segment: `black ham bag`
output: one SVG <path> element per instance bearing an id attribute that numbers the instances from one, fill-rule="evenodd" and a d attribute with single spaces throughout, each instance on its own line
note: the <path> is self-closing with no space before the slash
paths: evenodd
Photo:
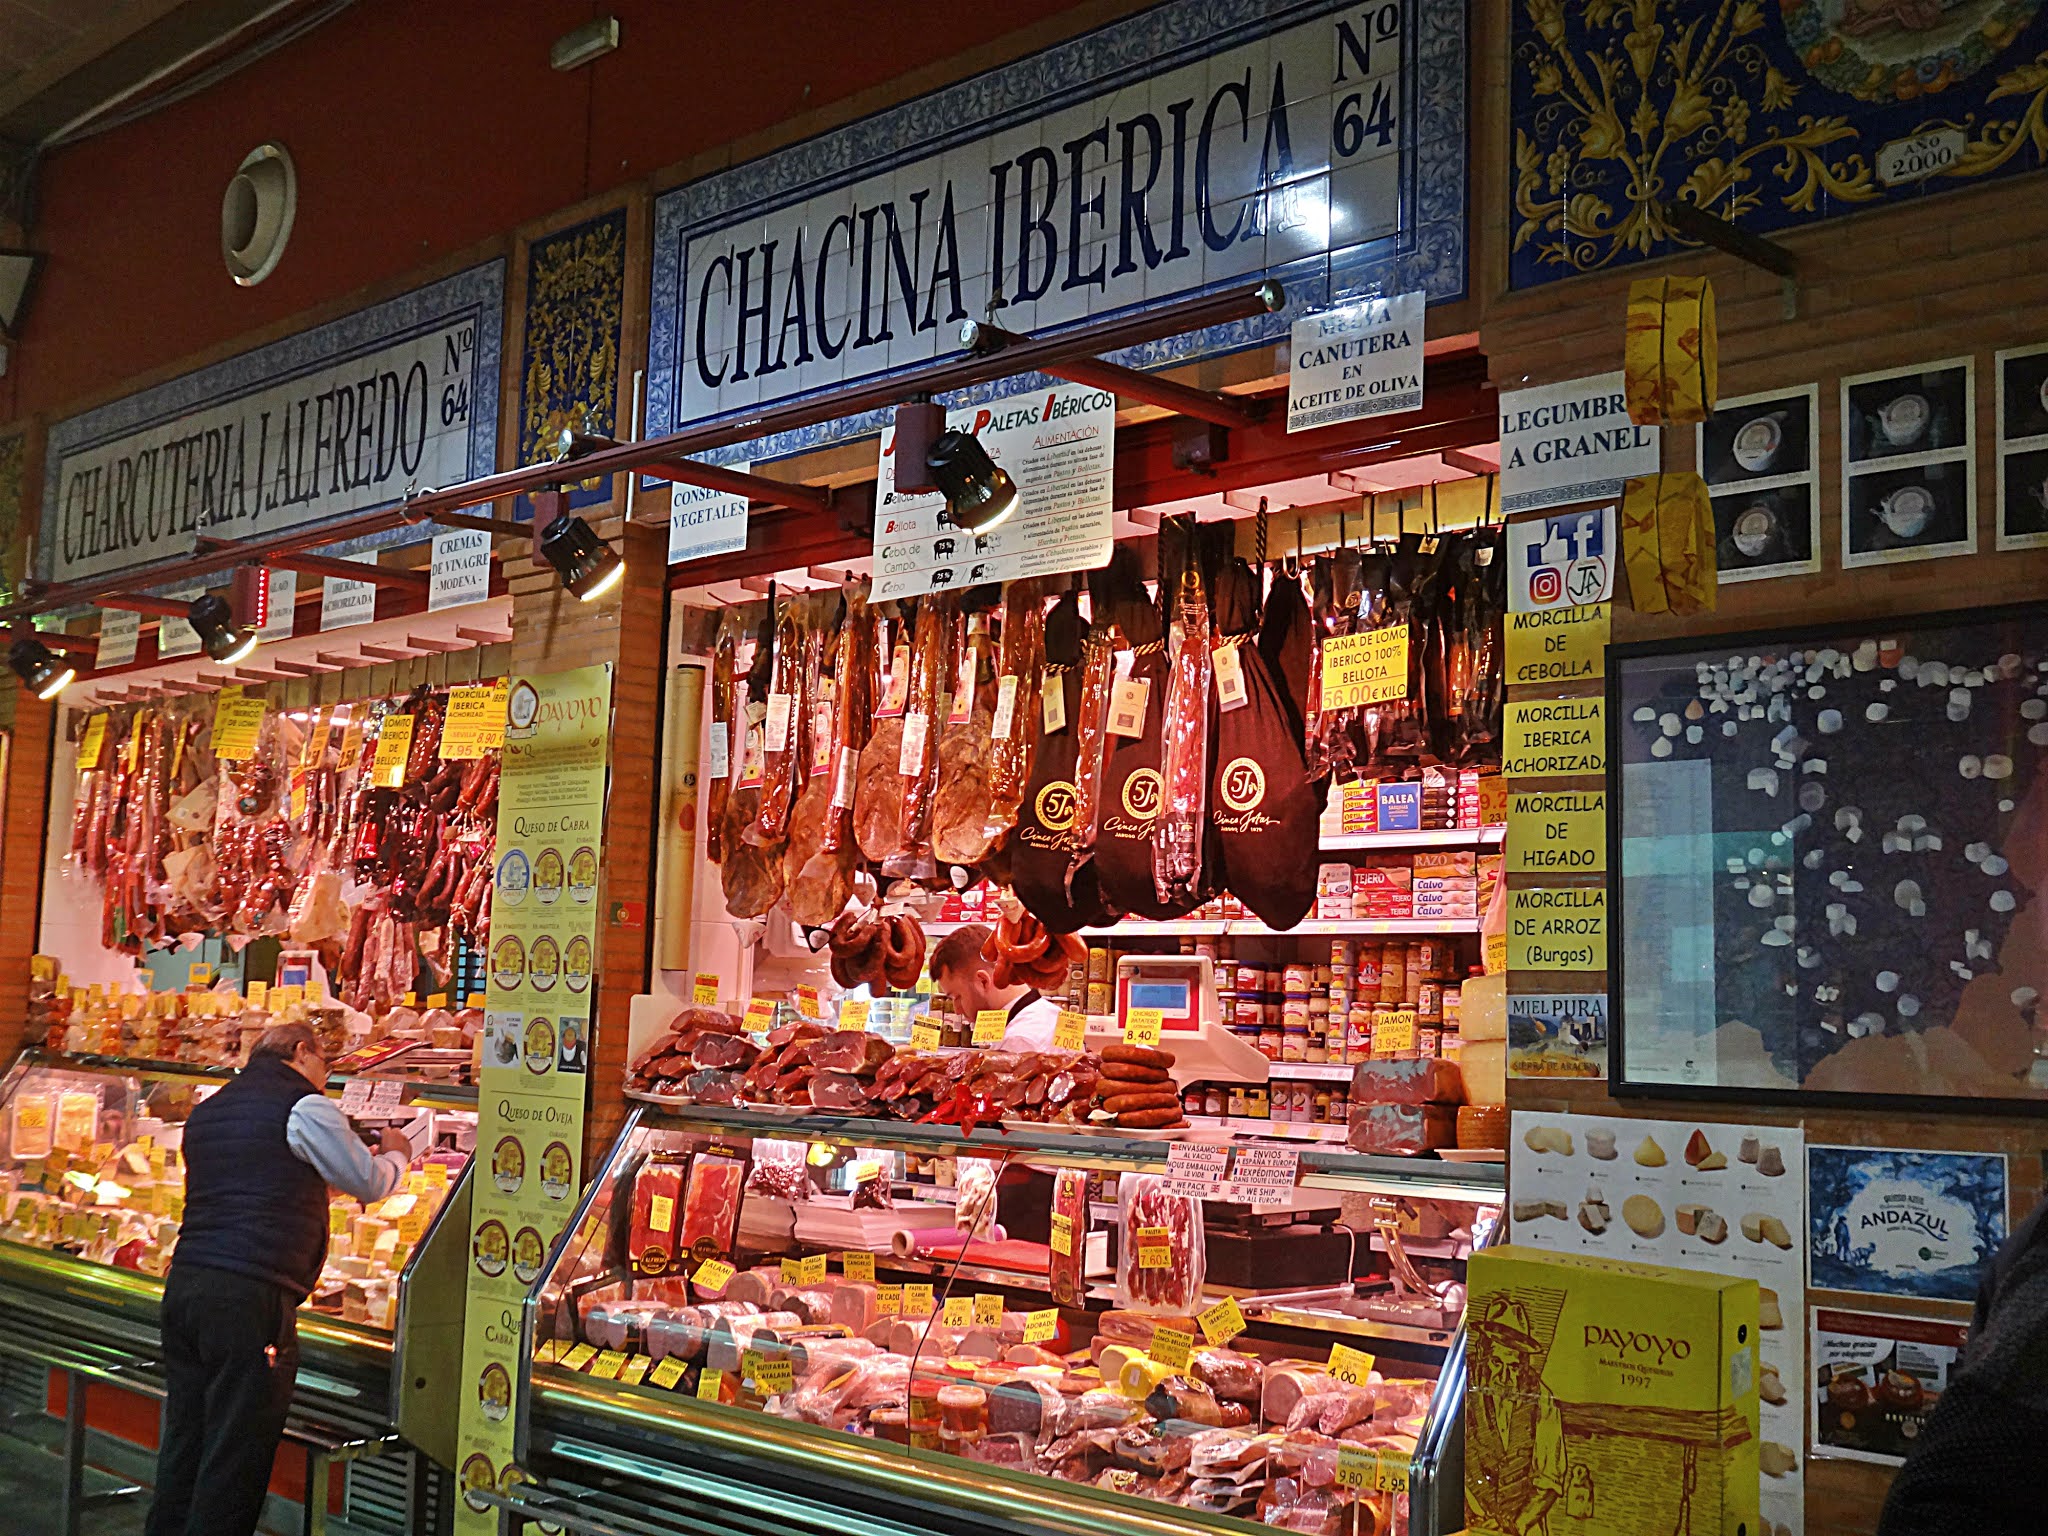
<path id="1" fill-rule="evenodd" d="M 1090 859 L 1074 876 L 1070 892 L 1067 875 L 1077 841 L 1073 834 L 1076 804 L 1075 775 L 1079 734 L 1076 723 L 1080 697 L 1080 643 L 1084 627 L 1076 593 L 1069 591 L 1047 615 L 1045 629 L 1046 687 L 1059 687 L 1062 704 L 1057 731 L 1043 731 L 1043 699 L 1030 701 L 1039 711 L 1040 736 L 1029 781 L 1011 838 L 1010 868 L 1012 889 L 1025 908 L 1051 931 L 1063 934 L 1109 922 L 1109 913 L 1101 898 L 1096 861 Z"/>

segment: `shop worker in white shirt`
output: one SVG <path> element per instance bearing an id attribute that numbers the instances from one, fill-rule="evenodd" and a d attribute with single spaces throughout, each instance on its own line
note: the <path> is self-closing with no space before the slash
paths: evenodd
<path id="1" fill-rule="evenodd" d="M 267 1030 L 237 1077 L 195 1109 L 184 1127 L 185 1209 L 160 1312 L 166 1390 L 155 1489 L 145 1536 L 249 1536 L 256 1528 L 293 1393 L 299 1357 L 294 1314 L 319 1281 L 327 1251 L 329 1186 L 370 1202 L 398 1189 L 409 1168 L 409 1145 L 401 1132 L 385 1131 L 379 1152 L 370 1154 L 336 1104 L 323 1094 L 330 1069 L 317 1035 L 302 1023 Z"/>
<path id="2" fill-rule="evenodd" d="M 981 924 L 967 924 L 941 939 L 929 954 L 929 969 L 935 989 L 951 996 L 970 1024 L 981 1011 L 1000 1009 L 1008 1013 L 1008 1024 L 1000 1045 L 1005 1051 L 1052 1051 L 1060 1009 L 1030 985 L 997 986 L 994 976 L 994 962 L 983 958 L 983 947 L 991 936 L 991 929 Z"/>

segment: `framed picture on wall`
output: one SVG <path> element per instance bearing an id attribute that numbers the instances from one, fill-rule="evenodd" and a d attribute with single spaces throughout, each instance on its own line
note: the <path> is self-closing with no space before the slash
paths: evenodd
<path id="1" fill-rule="evenodd" d="M 1974 497 L 1974 360 L 1964 357 L 1842 378 L 1841 382 L 1842 444 L 1842 555 L 1845 568 L 1905 562 L 1973 553 L 1977 545 Z"/>
<path id="2" fill-rule="evenodd" d="M 2048 344 L 1998 352 L 1996 356 L 1998 449 L 1997 464 L 1997 549 L 2005 550 L 2048 546 Z"/>
<path id="3" fill-rule="evenodd" d="M 1817 384 L 1722 401 L 1711 417 L 1696 428 L 1697 464 L 1710 492 L 1716 531 L 1719 582 L 1726 584 L 1817 572 L 1821 569 L 1817 453 Z"/>
<path id="4" fill-rule="evenodd" d="M 2048 603 L 1612 648 L 1609 667 L 1612 1010 L 1611 1073 L 1616 1092 L 1864 1103 L 1889 1100 L 2036 1108 L 2048 1100 L 2048 776 Z M 1671 733 L 1673 718 L 1700 726 Z"/>

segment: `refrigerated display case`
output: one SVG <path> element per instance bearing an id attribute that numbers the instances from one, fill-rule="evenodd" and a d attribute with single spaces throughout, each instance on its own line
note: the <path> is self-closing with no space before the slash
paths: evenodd
<path id="1" fill-rule="evenodd" d="M 1461 1529 L 1464 1259 L 1493 1235 L 1503 1194 L 1501 1166 L 1302 1149 L 1290 1197 L 1267 1206 L 1184 1195 L 1167 1179 L 1170 1141 L 1047 1127 L 974 1130 L 731 1107 L 661 1107 L 638 1103 L 526 1307 L 529 1378 L 518 1398 L 521 1463 L 536 1480 L 482 1501 L 613 1530 L 739 1528 L 770 1503 L 790 1528 L 1160 1531 L 1189 1526 L 1428 1536 Z"/>
<path id="2" fill-rule="evenodd" d="M 183 1124 L 199 1100 L 233 1077 L 231 1070 L 61 1056 L 35 1049 L 23 1053 L 0 1081 L 0 1331 L 40 1340 L 64 1358 L 92 1363 L 148 1392 L 159 1388 L 157 1314 L 183 1208 Z M 366 1434 L 386 1431 L 400 1402 L 409 1323 L 424 1326 L 452 1302 L 459 1316 L 461 1282 L 428 1261 L 441 1243 L 466 1247 L 468 1166 L 476 1137 L 473 1098 L 454 1088 L 335 1084 L 332 1091 L 368 1102 L 370 1117 L 432 1114 L 430 1136 L 403 1189 L 370 1207 L 338 1193 L 330 1204 L 330 1247 L 320 1285 L 301 1311 L 299 1396 L 332 1425 Z"/>

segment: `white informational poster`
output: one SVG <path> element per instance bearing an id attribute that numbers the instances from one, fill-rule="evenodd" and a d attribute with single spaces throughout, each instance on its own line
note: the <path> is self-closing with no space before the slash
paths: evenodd
<path id="1" fill-rule="evenodd" d="M 672 484 L 667 563 L 673 565 L 711 556 L 744 550 L 747 539 L 749 501 L 746 496 L 676 482 Z M 742 473 L 750 471 L 750 464 L 744 463 L 720 466 Z"/>
<path id="2" fill-rule="evenodd" d="M 452 529 L 436 534 L 433 541 L 428 606 L 430 612 L 486 600 L 489 595 L 492 535 L 482 530 Z"/>
<path id="3" fill-rule="evenodd" d="M 1525 1246 L 1755 1279 L 1760 1288 L 1760 1510 L 1765 1529 L 1802 1536 L 1807 1374 L 1805 1355 L 1805 1153 L 1803 1128 L 1515 1111 L 1511 1128 L 1508 1241 Z"/>
<path id="4" fill-rule="evenodd" d="M 377 589 L 376 584 L 329 576 L 323 579 L 322 604 L 320 629 L 324 632 L 371 622 L 375 619 L 375 600 Z M 361 563 L 376 563 L 376 551 L 367 551 L 361 554 L 347 557 Z"/>
<path id="5" fill-rule="evenodd" d="M 184 618 L 166 615 L 159 619 L 157 635 L 159 659 L 169 659 L 197 654 L 202 647 L 197 633 Z M 166 595 L 177 601 L 188 602 L 206 593 L 204 582 L 178 589 Z"/>
<path id="6" fill-rule="evenodd" d="M 1067 383 L 1040 392 L 949 410 L 948 428 L 973 434 L 995 463 L 1009 472 L 1019 488 L 1022 506 L 990 534 L 975 536 L 947 521 L 945 496 L 935 492 L 906 495 L 895 492 L 894 430 L 883 434 L 876 496 L 873 601 L 879 602 L 934 591 L 1100 567 L 1108 562 L 1113 546 L 1112 482 L 1114 461 L 1115 399 L 1112 392 Z"/>
<path id="7" fill-rule="evenodd" d="M 94 671 L 100 671 L 129 664 L 135 659 L 139 639 L 141 615 L 131 611 L 107 609 L 101 611 L 98 645 L 93 664 Z"/>
<path id="8" fill-rule="evenodd" d="M 1612 594 L 1614 568 L 1618 554 L 1614 506 L 1609 506 L 1515 522 L 1509 525 L 1509 612 L 1520 613 L 1560 610 L 1608 601 Z"/>
<path id="9" fill-rule="evenodd" d="M 1618 496 L 1626 479 L 1660 471 L 1660 428 L 1633 424 L 1627 413 L 1621 371 L 1549 385 L 1500 393 L 1501 507 L 1507 514 Z"/>
<path id="10" fill-rule="evenodd" d="M 1292 326 L 1287 429 L 1290 433 L 1373 416 L 1419 409 L 1423 401 L 1426 292 L 1420 290 L 1387 297 L 1375 297 L 1298 320 Z"/>
<path id="11" fill-rule="evenodd" d="M 298 576 L 295 571 L 272 568 L 268 570 L 266 620 L 257 630 L 259 639 L 266 642 L 290 638 L 294 629 Z"/>

